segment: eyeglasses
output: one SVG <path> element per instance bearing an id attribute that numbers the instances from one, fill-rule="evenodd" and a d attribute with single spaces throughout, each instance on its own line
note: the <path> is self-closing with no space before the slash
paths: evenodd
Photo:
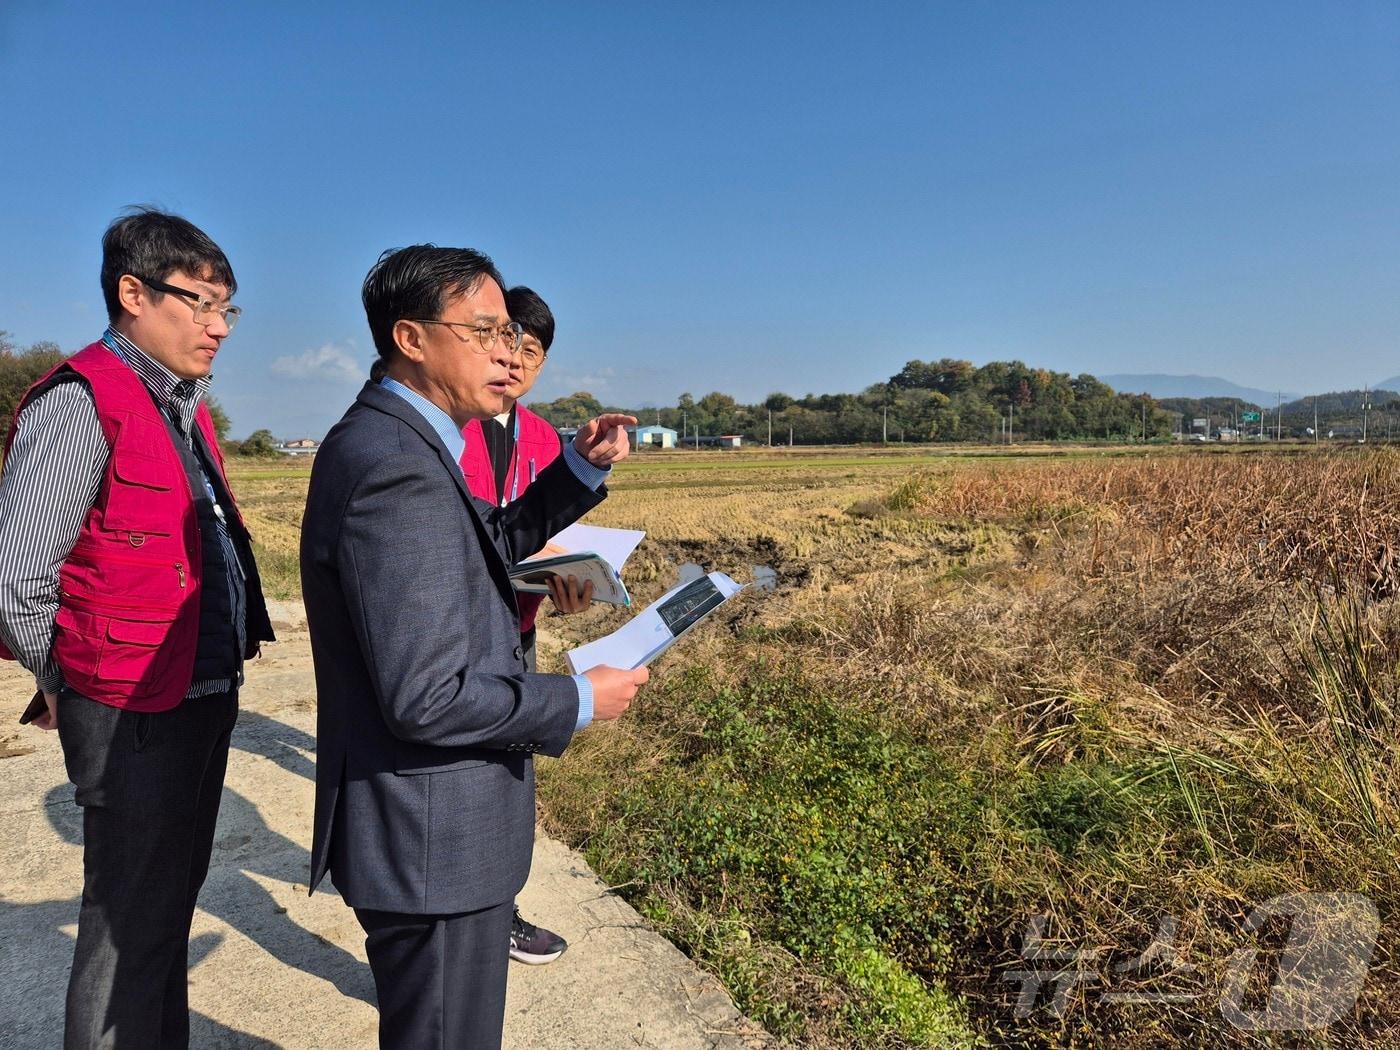
<path id="1" fill-rule="evenodd" d="M 523 329 L 518 322 L 508 322 L 499 326 L 429 319 L 407 318 L 418 323 L 441 325 L 451 328 L 455 336 L 470 347 L 473 345 L 471 338 L 457 333 L 455 328 L 462 327 L 476 334 L 475 342 L 479 353 L 488 353 L 493 349 L 498 338 L 504 336 L 508 337 L 508 350 L 513 355 L 522 349 Z"/>
<path id="2" fill-rule="evenodd" d="M 195 322 L 203 327 L 214 323 L 216 315 L 222 317 L 230 332 L 235 326 L 242 312 L 241 307 L 229 304 L 222 305 L 217 301 L 199 293 L 137 275 L 132 275 L 153 290 L 177 295 L 187 300 L 192 308 Z"/>
<path id="3" fill-rule="evenodd" d="M 523 367 L 530 372 L 538 371 L 544 362 L 547 353 L 532 336 L 528 341 L 523 341 L 520 350 Z"/>

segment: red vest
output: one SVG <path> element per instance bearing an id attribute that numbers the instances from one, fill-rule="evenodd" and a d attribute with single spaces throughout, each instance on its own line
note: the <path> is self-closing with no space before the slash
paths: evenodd
<path id="1" fill-rule="evenodd" d="M 75 354 L 38 381 L 20 402 L 20 410 L 62 370 L 74 372 L 87 381 L 110 453 L 95 505 L 88 511 L 75 544 L 59 573 L 60 589 L 52 653 L 68 685 L 82 695 L 112 706 L 146 713 L 176 708 L 190 686 L 199 632 L 201 543 L 196 511 L 181 460 L 148 389 L 126 363 L 99 341 Z M 200 405 L 195 418 L 223 476 L 225 470 L 208 408 Z"/>
<path id="2" fill-rule="evenodd" d="M 516 418 L 519 430 L 503 488 L 504 498 L 508 501 L 521 495 L 539 473 L 560 454 L 560 441 L 558 433 L 546 420 L 521 405 L 516 405 Z M 477 498 L 499 505 L 502 499 L 496 490 L 495 476 L 480 421 L 472 420 L 463 429 L 465 448 L 460 462 L 468 489 Z M 516 594 L 522 635 L 533 627 L 543 597 L 538 595 Z M 522 557 L 536 552 L 519 552 Z"/>

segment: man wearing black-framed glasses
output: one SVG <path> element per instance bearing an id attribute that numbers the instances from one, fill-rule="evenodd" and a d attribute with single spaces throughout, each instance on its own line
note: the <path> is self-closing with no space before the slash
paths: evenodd
<path id="1" fill-rule="evenodd" d="M 198 292 L 146 277 L 137 276 L 139 281 L 152 291 L 173 294 L 187 300 L 191 309 L 194 322 L 198 325 L 206 328 L 221 322 L 230 333 L 241 315 L 241 307 L 222 302 L 217 294 L 211 290 L 206 292 Z"/>
<path id="2" fill-rule="evenodd" d="M 103 338 L 64 361 L 23 396 L 10 434 L 0 489 L 0 655 L 16 658 L 34 675 L 39 689 L 24 719 L 58 732 L 77 804 L 83 808 L 84 884 L 65 1017 L 64 1048 L 188 1047 L 187 958 L 191 919 L 209 863 L 244 663 L 272 634 L 249 538 L 228 485 L 206 399 L 215 358 L 239 313 L 228 301 L 237 287 L 227 258 L 213 241 L 182 217 L 138 208 L 113 223 L 104 235 L 101 282 L 110 322 Z"/>

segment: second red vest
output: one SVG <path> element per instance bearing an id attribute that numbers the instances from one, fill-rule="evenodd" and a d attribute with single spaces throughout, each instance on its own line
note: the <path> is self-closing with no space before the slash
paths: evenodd
<path id="1" fill-rule="evenodd" d="M 518 498 L 545 467 L 560 455 L 560 441 L 558 433 L 549 422 L 521 405 L 516 405 L 516 417 L 519 428 L 503 489 L 505 499 Z M 499 506 L 502 498 L 496 491 L 495 476 L 480 421 L 472 420 L 463 429 L 465 448 L 461 458 L 461 465 L 466 483 L 473 496 Z M 516 594 L 522 635 L 533 627 L 543 596 Z M 535 552 L 517 552 L 522 557 Z"/>

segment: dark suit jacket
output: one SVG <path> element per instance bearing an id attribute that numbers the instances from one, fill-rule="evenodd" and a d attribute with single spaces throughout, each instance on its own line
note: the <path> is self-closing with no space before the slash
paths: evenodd
<path id="1" fill-rule="evenodd" d="M 353 907 L 414 914 L 448 914 L 486 907 L 513 898 L 528 876 L 534 829 L 533 751 L 557 756 L 567 746 L 577 719 L 577 686 L 566 676 L 525 673 L 515 603 L 506 568 L 516 555 L 526 556 L 605 497 L 578 482 L 561 456 L 518 501 L 503 510 L 471 499 L 458 466 L 426 420 L 400 396 L 369 383 L 320 447 L 312 473 L 301 541 L 301 575 L 318 685 L 317 776 L 310 887 L 314 888 L 329 869 L 337 888 Z"/>

